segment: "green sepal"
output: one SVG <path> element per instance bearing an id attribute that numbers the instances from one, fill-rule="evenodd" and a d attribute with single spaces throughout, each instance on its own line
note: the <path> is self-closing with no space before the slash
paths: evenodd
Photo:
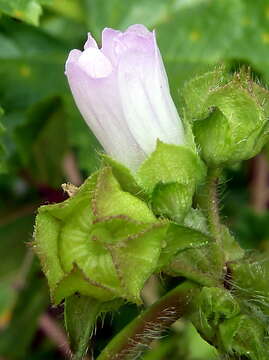
<path id="1" fill-rule="evenodd" d="M 219 286 L 223 281 L 223 271 L 225 263 L 225 258 L 222 248 L 213 240 L 210 241 L 197 247 L 187 248 L 177 254 L 172 260 L 168 266 L 163 269 L 164 272 L 171 276 L 182 276 L 188 279 L 196 282 L 204 286 Z"/>
<path id="2" fill-rule="evenodd" d="M 194 191 L 192 184 L 188 186 L 183 184 L 177 183 L 158 183 L 155 187 L 151 198 L 151 202 L 153 211 L 156 215 L 160 215 L 166 217 L 179 223 L 183 221 L 192 204 L 192 198 Z"/>
<path id="3" fill-rule="evenodd" d="M 164 216 L 178 222 L 182 221 L 190 208 L 192 203 L 192 198 L 196 188 L 196 185 L 202 181 L 206 173 L 205 167 L 198 155 L 191 147 L 166 144 L 158 140 L 155 151 L 143 162 L 136 175 L 138 182 L 151 197 L 152 208 L 155 214 Z"/>
<path id="4" fill-rule="evenodd" d="M 195 135 L 196 142 L 200 145 L 202 155 L 206 162 L 213 166 L 226 162 L 228 156 L 231 151 L 234 151 L 235 144 L 231 136 L 231 131 L 228 120 L 221 111 L 216 107 L 213 112 L 204 120 L 196 121 L 193 126 L 193 131 Z"/>
<path id="5" fill-rule="evenodd" d="M 219 286 L 223 281 L 223 271 L 226 259 L 225 251 L 220 245 L 216 243 L 209 233 L 206 219 L 201 210 L 191 208 L 184 220 L 183 225 L 175 224 L 171 224 L 167 233 L 166 247 L 164 248 L 160 257 L 159 264 L 163 271 L 171 276 L 182 276 L 206 286 Z"/>
<path id="6" fill-rule="evenodd" d="M 109 167 L 104 167 L 99 173 L 96 186 L 94 192 L 92 202 L 92 207 L 95 218 L 100 218 L 109 216 L 122 215 L 127 215 L 131 218 L 138 221 L 147 222 L 155 222 L 156 218 L 145 202 L 142 201 L 138 198 L 127 192 L 122 190 L 119 183 L 113 175 L 112 169 Z"/>
<path id="7" fill-rule="evenodd" d="M 231 234 L 229 230 L 226 226 L 222 225 L 221 228 L 221 233 L 222 245 L 225 256 L 226 261 L 233 261 L 241 259 L 245 256 L 245 250 L 241 248 L 239 244 L 236 240 Z"/>
<path id="8" fill-rule="evenodd" d="M 207 223 L 207 219 L 204 215 L 202 211 L 198 208 L 191 208 L 187 214 L 184 219 L 184 224 L 185 226 L 198 231 L 204 234 L 209 235 L 208 225 Z"/>
<path id="9" fill-rule="evenodd" d="M 163 270 L 168 272 L 172 271 L 169 265 L 171 262 L 173 263 L 174 258 L 184 250 L 193 249 L 202 247 L 206 245 L 213 240 L 209 238 L 206 234 L 201 233 L 201 232 L 191 228 L 181 225 L 174 223 L 170 223 L 166 234 L 165 241 L 165 245 L 162 250 L 158 265 L 159 272 Z"/>
<path id="10" fill-rule="evenodd" d="M 182 94 L 184 99 L 186 111 L 189 118 L 193 121 L 200 120 L 206 118 L 210 114 L 210 109 L 207 105 L 208 99 L 210 95 L 213 91 L 226 84 L 231 76 L 220 67 L 220 68 L 208 72 L 197 76 L 185 83 L 185 84 L 182 90 Z"/>
<path id="11" fill-rule="evenodd" d="M 155 187 L 159 183 L 177 183 L 185 185 L 193 185 L 202 181 L 206 174 L 206 170 L 205 166 L 196 153 L 188 147 L 173 145 L 164 143 L 159 140 L 158 139 L 155 151 L 143 162 L 137 173 L 138 181 L 148 193 L 152 193 Z M 193 188 L 191 188 L 189 192 L 193 192 Z"/>
<path id="12" fill-rule="evenodd" d="M 111 255 L 120 281 L 122 296 L 128 300 L 137 303 L 141 303 L 140 292 L 147 279 L 156 271 L 156 269 L 163 244 L 163 240 L 165 237 L 167 229 L 167 223 L 158 223 L 153 225 L 147 229 L 128 237 L 122 242 L 115 244 L 115 243 L 107 245 L 107 247 Z"/>
<path id="13" fill-rule="evenodd" d="M 203 287 L 197 298 L 195 302 L 196 310 L 191 317 L 191 319 L 196 328 L 205 340 L 212 342 L 214 342 L 215 337 L 219 326 L 224 320 L 232 318 L 239 314 L 241 309 L 238 303 L 234 297 L 233 297 L 232 293 L 223 288 L 217 287 Z"/>
<path id="14" fill-rule="evenodd" d="M 266 337 L 266 333 L 262 325 L 255 319 L 243 314 L 227 320 L 220 324 L 219 329 L 219 341 L 224 353 L 232 356 L 236 356 L 239 358 L 246 356 L 246 359 L 255 360 L 267 360 L 269 354 Z"/>
<path id="15" fill-rule="evenodd" d="M 111 167 L 113 174 L 119 183 L 122 189 L 142 199 L 147 199 L 147 197 L 143 189 L 137 182 L 135 178 L 129 169 L 109 156 L 105 154 L 101 154 L 102 159 L 104 160 L 104 164 L 110 167 Z"/>
<path id="16" fill-rule="evenodd" d="M 109 301 L 117 298 L 117 294 L 113 291 L 114 289 L 108 287 L 103 284 L 97 282 L 88 278 L 83 272 L 83 271 L 79 269 L 77 265 L 74 265 L 72 270 L 67 274 L 64 275 L 64 276 L 53 290 L 51 288 L 51 299 L 54 304 L 60 304 L 63 300 L 76 293 L 86 296 L 91 297 L 96 300 L 101 301 Z"/>
<path id="17" fill-rule="evenodd" d="M 106 302 L 101 302 L 90 297 L 85 296 L 73 295 L 65 300 L 65 310 L 64 312 L 65 326 L 68 336 L 71 349 L 76 358 L 84 358 L 88 349 L 90 340 L 95 328 L 98 318 L 102 316 L 104 313 L 117 310 L 122 304 L 121 300 Z"/>

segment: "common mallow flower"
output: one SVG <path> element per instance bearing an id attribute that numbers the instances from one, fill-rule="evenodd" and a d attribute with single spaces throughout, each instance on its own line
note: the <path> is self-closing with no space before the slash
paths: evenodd
<path id="1" fill-rule="evenodd" d="M 107 28 L 102 31 L 102 47 L 99 49 L 93 37 L 89 34 L 83 51 L 76 50 L 71 51 L 66 63 L 66 73 L 76 104 L 87 123 L 107 153 L 115 159 L 135 171 L 143 161 L 155 150 L 157 138 L 166 144 L 182 145 L 184 141 L 183 127 L 170 94 L 168 82 L 162 59 L 156 40 L 155 31 L 151 32 L 142 25 L 132 25 L 124 32 Z"/>

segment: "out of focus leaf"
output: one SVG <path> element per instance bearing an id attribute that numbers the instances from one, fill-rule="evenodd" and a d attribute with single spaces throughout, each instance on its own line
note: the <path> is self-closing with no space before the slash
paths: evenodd
<path id="1" fill-rule="evenodd" d="M 1 256 L 0 267 L 0 283 L 3 279 L 11 281 L 14 277 L 22 264 L 25 255 L 26 249 L 26 243 L 30 241 L 33 227 L 33 215 L 26 215 L 12 221 L 8 221 L 4 224 L 0 224 L 0 252 Z M 3 215 L 1 219 L 3 222 Z"/>
<path id="2" fill-rule="evenodd" d="M 107 1 L 103 0 L 85 0 L 88 7 L 89 24 L 94 35 L 100 39 L 102 29 L 106 26 L 118 28 L 123 30 L 135 23 L 141 23 L 157 31 L 157 40 L 167 68 L 169 79 L 177 79 L 170 84 L 175 98 L 178 96 L 177 91 L 192 74 L 206 70 L 215 65 L 217 61 L 223 60 L 226 56 L 226 52 L 243 31 L 237 19 L 243 17 L 243 4 L 241 0 L 222 0 L 184 1 L 140 0 L 124 2 L 120 0 Z"/>
<path id="3" fill-rule="evenodd" d="M 38 25 L 40 16 L 42 13 L 42 9 L 41 4 L 48 3 L 52 0 L 0 0 L 0 11 L 10 16 L 34 25 Z"/>
<path id="4" fill-rule="evenodd" d="M 38 107 L 39 102 L 52 97 L 61 96 L 64 100 L 65 116 L 61 120 L 68 124 L 68 132 L 70 136 L 70 141 L 77 151 L 81 167 L 89 172 L 95 170 L 98 165 L 98 157 L 96 149 L 101 148 L 77 110 L 73 101 L 71 103 L 71 96 L 64 73 L 64 64 L 70 49 L 61 40 L 57 40 L 42 30 L 18 23 L 13 20 L 4 19 L 0 24 L 0 74 L 1 78 L 0 89 L 0 95 L 5 114 L 2 118 L 6 131 L 3 137 L 10 166 L 20 167 L 20 157 L 26 154 L 21 154 L 22 146 L 15 146 L 19 143 L 14 140 L 16 129 L 28 123 L 27 129 L 32 136 L 37 136 L 38 131 L 34 124 L 39 123 L 40 129 L 44 129 L 37 120 L 30 123 L 35 127 L 34 132 L 30 130 L 29 111 L 30 106 Z M 46 134 L 44 132 L 42 143 L 55 124 L 54 140 L 60 133 L 63 139 L 67 135 L 55 129 L 61 122 L 54 119 Z M 45 120 L 40 108 L 39 117 Z M 32 138 L 29 144 L 33 144 L 36 139 Z M 21 145 L 27 143 L 22 141 Z M 65 139 L 62 145 L 66 144 Z M 29 145 L 24 149 L 29 149 Z"/>
<path id="5" fill-rule="evenodd" d="M 11 285 L 9 282 L 1 281 L 0 286 L 0 332 L 8 325 L 11 319 L 14 305 L 17 298 L 17 295 L 15 290 Z"/>
<path id="6" fill-rule="evenodd" d="M 38 324 L 38 318 L 44 310 L 48 302 L 47 290 L 44 280 L 37 278 L 37 273 L 38 267 L 36 262 L 32 268 L 31 272 L 27 278 L 26 285 L 21 291 L 9 325 L 1 332 L 0 341 L 0 355 L 13 359 L 24 359 L 28 354 L 28 350 L 36 331 Z M 16 338 L 16 346 L 13 345 Z"/>
<path id="7" fill-rule="evenodd" d="M 59 97 L 53 97 L 45 100 L 36 104 L 29 109 L 25 122 L 18 127 L 15 133 L 16 142 L 25 166 L 29 167 L 29 170 L 34 179 L 41 184 L 49 184 L 52 186 L 59 187 L 63 179 L 62 166 L 63 162 L 63 158 L 67 151 L 67 141 L 66 114 L 64 113 L 62 101 Z"/>
<path id="8" fill-rule="evenodd" d="M 0 173 L 6 172 L 6 166 L 4 156 L 5 158 L 5 151 L 4 147 L 2 143 L 2 139 L 1 137 L 3 134 L 5 130 L 3 126 L 0 121 Z M 0 106 L 0 118 L 3 114 L 3 110 Z"/>

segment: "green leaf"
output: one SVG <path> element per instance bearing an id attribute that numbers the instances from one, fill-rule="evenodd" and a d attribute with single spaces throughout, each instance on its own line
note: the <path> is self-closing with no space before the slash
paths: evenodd
<path id="1" fill-rule="evenodd" d="M 66 115 L 63 109 L 63 103 L 59 97 L 50 98 L 36 104 L 28 110 L 26 121 L 18 126 L 15 131 L 15 139 L 24 165 L 29 167 L 30 174 L 38 183 L 45 184 L 49 184 L 55 188 L 59 187 L 63 180 L 63 171 L 62 167 L 63 159 L 67 152 L 68 146 L 67 140 Z"/>
<path id="2" fill-rule="evenodd" d="M 0 0 L 0 11 L 10 16 L 26 22 L 30 24 L 37 25 L 39 24 L 39 18 L 42 13 L 42 9 L 39 1 L 37 0 Z"/>
<path id="3" fill-rule="evenodd" d="M 0 276 L 1 280 L 12 281 L 17 274 L 22 263 L 26 252 L 26 248 L 25 244 L 31 242 L 31 236 L 34 222 L 33 215 L 31 214 L 12 219 L 12 216 L 10 219 L 6 219 L 2 216 L 1 220 L 0 229 L 0 251 L 1 255 L 0 270 Z"/>
<path id="4" fill-rule="evenodd" d="M 37 276 L 39 268 L 35 262 L 25 282 L 25 287 L 21 289 L 18 298 L 18 300 L 14 309 L 11 320 L 6 328 L 1 332 L 0 343 L 0 352 L 2 356 L 17 359 L 22 359 L 28 356 L 30 347 L 38 327 L 38 321 L 42 312 L 44 312 L 48 304 L 48 298 L 46 288 L 43 280 Z M 16 346 L 14 346 L 14 339 L 16 339 Z"/>
<path id="5" fill-rule="evenodd" d="M 14 288 L 11 283 L 6 281 L 2 281 L 0 285 L 0 328 L 1 330 L 5 328 L 8 324 L 12 316 L 13 309 L 17 299 L 17 294 Z"/>
<path id="6" fill-rule="evenodd" d="M 5 130 L 5 129 L 1 123 L 0 121 L 0 174 L 3 173 L 5 173 L 7 169 L 6 170 L 5 153 L 5 149 L 3 143 L 2 145 L 2 140 L 1 136 L 2 136 Z M 4 112 L 2 108 L 0 106 L 0 117 L 2 116 Z"/>

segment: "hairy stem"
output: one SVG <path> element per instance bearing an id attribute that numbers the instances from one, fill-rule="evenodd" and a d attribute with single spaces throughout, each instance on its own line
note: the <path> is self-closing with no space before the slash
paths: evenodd
<path id="1" fill-rule="evenodd" d="M 213 169 L 209 169 L 208 174 L 206 189 L 206 208 L 208 219 L 209 229 L 211 233 L 219 245 L 221 242 L 221 224 L 219 215 L 218 202 L 218 198 L 217 189 L 219 180 L 220 170 L 215 168 Z"/>
<path id="2" fill-rule="evenodd" d="M 160 336 L 162 332 L 183 315 L 187 315 L 192 310 L 192 301 L 194 297 L 200 290 L 200 286 L 190 281 L 186 281 L 169 292 L 163 297 L 142 313 L 130 323 L 119 333 L 115 336 L 98 357 L 97 360 L 122 360 L 133 359 L 142 354 L 152 341 Z"/>

